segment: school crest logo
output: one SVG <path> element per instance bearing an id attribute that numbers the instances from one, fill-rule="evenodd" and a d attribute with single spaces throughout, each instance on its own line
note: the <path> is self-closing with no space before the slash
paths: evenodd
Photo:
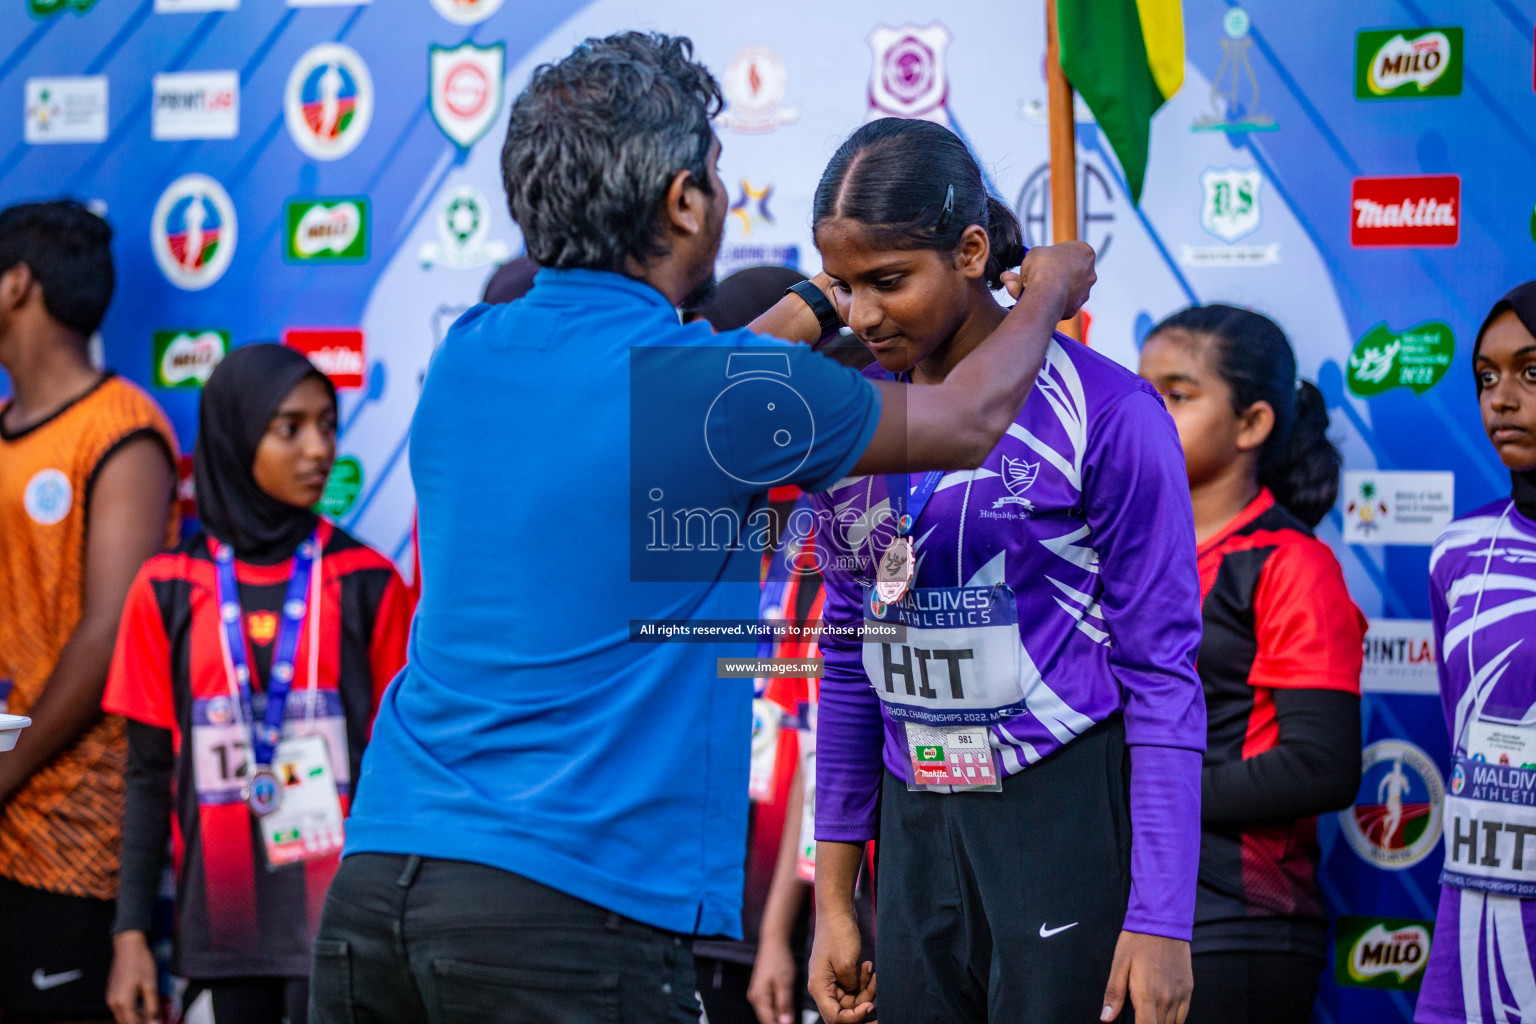
<path id="1" fill-rule="evenodd" d="M 783 105 L 787 90 L 787 69 L 781 58 L 771 49 L 761 46 L 750 46 L 738 52 L 727 67 L 721 83 L 727 106 L 715 122 L 738 133 L 764 133 L 795 122 L 800 118 L 799 107 Z"/>
<path id="2" fill-rule="evenodd" d="M 888 116 L 924 119 L 948 125 L 946 50 L 953 36 L 945 26 L 936 22 L 923 27 L 907 24 L 897 28 L 880 25 L 869 34 L 868 41 L 873 53 L 873 64 L 869 89 L 870 107 L 866 121 Z"/>
<path id="3" fill-rule="evenodd" d="M 505 44 L 481 47 L 466 43 L 454 49 L 432 46 L 429 51 L 430 109 L 434 119 L 447 136 L 462 148 L 468 148 L 481 138 L 496 120 L 502 106 Z"/>
<path id="4" fill-rule="evenodd" d="M 1262 173 L 1256 168 L 1207 169 L 1201 176 L 1203 195 L 1201 225 L 1207 232 L 1227 242 L 1233 242 L 1255 231 L 1260 225 L 1260 192 L 1263 182 Z"/>
<path id="5" fill-rule="evenodd" d="M 73 490 L 68 476 L 59 469 L 50 468 L 39 471 L 29 481 L 23 493 L 24 508 L 30 518 L 39 525 L 50 526 L 62 521 L 68 514 L 72 506 Z"/>
<path id="6" fill-rule="evenodd" d="M 994 500 L 992 508 L 999 509 L 1009 505 L 1021 505 L 1026 512 L 1033 512 L 1034 506 L 1023 494 L 1034 483 L 1038 476 L 1040 465 L 1038 461 L 1032 463 L 1022 459 L 1014 459 L 1004 455 L 1001 464 L 1003 481 L 1010 494 Z"/>
<path id="7" fill-rule="evenodd" d="M 1338 813 L 1342 832 L 1354 852 L 1372 865 L 1389 870 L 1403 870 L 1427 858 L 1440 840 L 1444 790 L 1438 770 L 1427 754 L 1415 744 L 1390 738 L 1370 744 L 1364 749 L 1361 787 L 1355 806 Z"/>
<path id="8" fill-rule="evenodd" d="M 151 217 L 152 251 L 161 270 L 171 283 L 185 290 L 201 290 L 215 283 L 228 269 L 236 247 L 237 223 L 234 205 L 221 185 L 211 177 L 194 173 L 177 178 L 162 194 Z"/>
<path id="9" fill-rule="evenodd" d="M 463 186 L 451 193 L 438 218 L 439 241 L 426 243 L 421 247 L 420 256 L 423 266 L 441 266 L 453 269 L 472 269 L 495 263 L 505 263 L 510 257 L 510 249 L 505 243 L 490 239 L 490 205 L 484 194 L 473 186 Z"/>
<path id="10" fill-rule="evenodd" d="M 371 121 L 374 98 L 373 84 L 367 67 L 356 51 L 339 43 L 323 43 L 310 49 L 299 58 L 288 77 L 285 99 L 285 119 L 291 138 L 305 154 L 317 160 L 335 160 L 348 154 L 359 144 Z"/>
<path id="11" fill-rule="evenodd" d="M 442 16 L 457 24 L 474 24 L 483 21 L 502 6 L 503 0 L 432 0 L 433 5 Z"/>

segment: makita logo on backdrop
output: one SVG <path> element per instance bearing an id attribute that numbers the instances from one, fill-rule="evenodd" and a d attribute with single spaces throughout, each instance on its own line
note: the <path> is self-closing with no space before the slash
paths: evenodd
<path id="1" fill-rule="evenodd" d="M 1353 180 L 1351 195 L 1351 243 L 1355 246 L 1453 246 L 1459 242 L 1460 205 L 1460 180 L 1458 175 L 1434 175 L 1357 178 Z"/>
<path id="2" fill-rule="evenodd" d="M 363 386 L 365 365 L 363 331 L 355 328 L 292 328 L 283 332 L 283 344 L 305 354 L 316 367 L 329 378 L 337 389 L 357 388 Z"/>

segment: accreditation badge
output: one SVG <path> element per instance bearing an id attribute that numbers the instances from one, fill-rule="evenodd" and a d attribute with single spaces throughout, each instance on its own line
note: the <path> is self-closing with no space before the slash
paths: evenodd
<path id="1" fill-rule="evenodd" d="M 285 739 L 278 745 L 273 757 L 272 770 L 282 795 L 277 808 L 259 819 L 268 865 L 271 869 L 339 853 L 344 843 L 344 823 L 336 778 L 325 737 L 315 734 Z"/>

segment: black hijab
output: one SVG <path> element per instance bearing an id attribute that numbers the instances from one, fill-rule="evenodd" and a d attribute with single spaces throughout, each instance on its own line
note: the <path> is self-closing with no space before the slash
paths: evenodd
<path id="1" fill-rule="evenodd" d="M 271 342 L 248 345 L 231 351 L 215 369 L 202 391 L 194 464 L 196 506 L 202 529 L 216 540 L 230 544 L 239 560 L 259 564 L 274 564 L 286 560 L 317 525 L 316 513 L 281 502 L 261 490 L 252 473 L 256 451 L 274 413 L 290 392 L 306 377 L 315 376 L 325 382 L 335 400 L 334 388 L 301 352 Z"/>
<path id="2" fill-rule="evenodd" d="M 1517 286 L 1495 304 L 1479 329 L 1472 353 L 1474 361 L 1484 335 L 1496 318 L 1508 311 L 1512 311 L 1530 334 L 1536 338 L 1536 279 Z M 1536 468 L 1528 470 L 1511 472 L 1512 486 L 1512 497 L 1518 510 L 1529 519 L 1536 519 Z"/>

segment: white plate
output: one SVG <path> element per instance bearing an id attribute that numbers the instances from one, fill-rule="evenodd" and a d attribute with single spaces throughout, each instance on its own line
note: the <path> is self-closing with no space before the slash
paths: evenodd
<path id="1" fill-rule="evenodd" d="M 0 751 L 10 750 L 15 746 L 23 729 L 31 724 L 31 719 L 24 716 L 5 714 L 0 714 Z"/>

